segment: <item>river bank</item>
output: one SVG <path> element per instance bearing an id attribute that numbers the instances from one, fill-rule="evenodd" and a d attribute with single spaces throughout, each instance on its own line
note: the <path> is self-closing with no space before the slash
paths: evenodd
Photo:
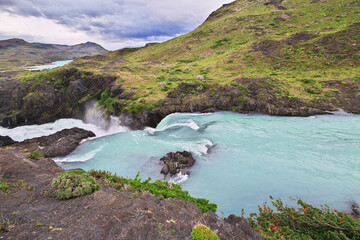
<path id="1" fill-rule="evenodd" d="M 223 220 L 210 211 L 205 214 L 193 203 L 173 198 L 166 199 L 154 196 L 148 192 L 140 194 L 125 190 L 119 191 L 106 184 L 101 184 L 100 190 L 88 195 L 64 201 L 57 200 L 50 184 L 54 178 L 65 171 L 51 160 L 45 157 L 37 161 L 29 159 L 28 154 L 37 143 L 22 142 L 0 148 L 0 174 L 2 186 L 6 185 L 5 181 L 10 184 L 8 189 L 4 188 L 0 191 L 1 205 L 1 232 L 1 237 L 8 239 L 20 239 L 29 238 L 46 239 L 50 238 L 63 239 L 67 238 L 82 239 L 96 238 L 101 239 L 192 239 L 190 234 L 195 225 L 201 223 L 211 228 L 222 239 L 262 239 L 259 235 L 253 231 L 245 219 L 233 215 Z"/>

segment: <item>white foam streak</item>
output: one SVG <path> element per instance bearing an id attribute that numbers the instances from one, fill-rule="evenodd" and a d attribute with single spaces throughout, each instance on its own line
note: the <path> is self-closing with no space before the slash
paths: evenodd
<path id="1" fill-rule="evenodd" d="M 176 184 L 180 184 L 186 181 L 187 179 L 188 181 L 189 175 L 185 174 L 182 174 L 181 172 L 179 173 L 174 177 L 168 181 L 168 182 Z"/>
<path id="2" fill-rule="evenodd" d="M 193 142 L 190 144 L 182 147 L 183 150 L 188 151 L 194 154 L 199 156 L 207 154 L 209 147 L 210 149 L 213 145 L 213 144 L 210 140 L 206 139 L 202 139 L 204 140 L 201 140 Z"/>
<path id="3" fill-rule="evenodd" d="M 85 162 L 93 158 L 96 154 L 97 153 L 101 151 L 105 145 L 102 145 L 97 148 L 83 155 L 71 154 L 65 157 L 53 158 L 53 160 L 57 163 L 70 163 L 81 162 Z"/>
<path id="4" fill-rule="evenodd" d="M 153 130 L 158 131 L 165 131 L 169 129 L 180 127 L 188 127 L 196 131 L 200 129 L 200 127 L 195 121 L 191 119 L 188 119 L 186 120 L 174 123 L 169 125 L 165 125 L 163 126 L 159 124 L 157 128 Z"/>

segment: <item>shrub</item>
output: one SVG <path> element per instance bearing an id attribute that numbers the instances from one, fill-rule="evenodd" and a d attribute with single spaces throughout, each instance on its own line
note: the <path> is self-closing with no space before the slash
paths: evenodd
<path id="1" fill-rule="evenodd" d="M 318 208 L 304 202 L 300 199 L 297 199 L 297 204 L 300 205 L 300 208 L 289 207 L 283 204 L 280 198 L 275 200 L 270 196 L 273 205 L 276 209 L 276 211 L 272 210 L 266 203 L 259 207 L 259 214 L 254 213 L 250 214 L 250 218 L 248 220 L 253 229 L 260 233 L 263 238 L 268 239 L 325 239 L 360 239 L 360 222 L 352 217 L 348 214 L 331 209 L 326 205 Z"/>
<path id="2" fill-rule="evenodd" d="M 99 185 L 96 183 L 95 179 L 86 172 L 82 170 L 72 170 L 64 173 L 59 176 L 52 181 L 52 187 L 54 188 L 56 196 L 61 200 L 65 199 L 74 198 L 85 195 L 90 194 L 95 191 L 99 189 Z"/>
<path id="3" fill-rule="evenodd" d="M 192 236 L 194 240 L 220 240 L 218 236 L 208 227 L 202 224 L 197 224 L 193 229 L 191 233 L 191 237 Z"/>
<path id="4" fill-rule="evenodd" d="M 125 185 L 128 190 L 133 191 L 139 192 L 148 191 L 156 196 L 161 195 L 165 198 L 176 198 L 187 201 L 194 202 L 200 209 L 203 213 L 210 211 L 216 212 L 217 208 L 217 205 L 213 203 L 209 203 L 209 200 L 202 198 L 197 198 L 191 197 L 187 191 L 183 191 L 180 185 L 170 183 L 163 181 L 158 180 L 151 183 L 151 178 L 146 179 L 148 180 L 142 181 L 138 177 L 139 173 L 134 179 L 129 179 L 121 177 L 106 171 L 92 170 L 88 173 L 92 176 L 98 179 L 105 179 L 111 183 L 112 183 L 112 187 L 122 191 Z"/>
<path id="5" fill-rule="evenodd" d="M 44 157 L 44 153 L 40 150 L 36 150 L 30 153 L 30 158 L 34 160 L 38 160 Z"/>

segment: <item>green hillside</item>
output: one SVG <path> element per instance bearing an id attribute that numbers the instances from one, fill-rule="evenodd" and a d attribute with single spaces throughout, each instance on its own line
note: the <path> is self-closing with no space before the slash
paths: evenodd
<path id="1" fill-rule="evenodd" d="M 231 110 L 241 112 L 262 109 L 260 112 L 278 115 L 302 115 L 318 113 L 322 110 L 334 110 L 339 106 L 353 112 L 360 112 L 357 107 L 347 105 L 349 101 L 344 96 L 352 99 L 357 96 L 360 79 L 360 0 L 354 0 L 255 0 L 237 0 L 212 13 L 204 23 L 192 32 L 160 44 L 152 44 L 142 48 L 117 50 L 100 56 L 80 58 L 60 70 L 72 68 L 96 74 L 116 76 L 118 85 L 128 94 L 126 98 L 115 94 L 109 89 L 103 93 L 100 103 L 112 114 L 127 111 L 135 113 L 162 108 L 167 113 L 175 111 L 201 111 L 207 108 L 215 107 L 220 110 Z M 284 106 L 299 109 L 305 106 L 316 107 L 316 111 L 309 110 L 306 114 L 284 110 L 280 112 L 271 109 L 278 108 L 277 101 L 285 101 Z M 237 99 L 228 104 L 221 105 L 210 98 L 219 98 L 227 94 Z M 20 78 L 31 79 L 32 75 L 24 75 Z M 177 104 L 172 98 L 182 99 Z M 238 89 L 235 95 L 231 92 Z"/>
<path id="2" fill-rule="evenodd" d="M 29 43 L 21 39 L 9 39 L 0 41 L 0 71 L 17 70 L 22 70 L 23 67 L 38 65 L 49 63 L 55 61 L 74 59 L 80 57 L 85 56 L 89 56 L 106 53 L 108 51 L 99 45 L 94 43 L 89 42 L 75 45 L 71 46 L 54 44 Z"/>

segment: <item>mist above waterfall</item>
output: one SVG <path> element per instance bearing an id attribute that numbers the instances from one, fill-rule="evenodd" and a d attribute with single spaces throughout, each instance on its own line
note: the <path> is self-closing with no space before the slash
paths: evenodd
<path id="1" fill-rule="evenodd" d="M 107 118 L 105 117 L 103 112 L 98 108 L 96 106 L 96 101 L 94 100 L 89 102 L 85 105 L 85 112 L 84 119 L 83 119 L 86 124 L 91 124 L 96 126 L 101 129 L 101 133 L 100 131 L 99 134 L 95 133 L 97 137 L 116 133 L 121 132 L 129 131 L 128 127 L 121 126 L 121 122 L 119 118 L 114 116 L 111 116 Z"/>
<path id="2" fill-rule="evenodd" d="M 107 120 L 101 110 L 96 108 L 96 101 L 92 101 L 85 105 L 86 109 L 84 119 L 83 121 L 78 119 L 60 119 L 54 122 L 40 125 L 32 125 L 22 126 L 11 129 L 4 128 L 0 127 L 0 135 L 5 136 L 9 136 L 13 139 L 17 141 L 21 141 L 37 137 L 46 136 L 53 134 L 64 129 L 68 129 L 76 127 L 91 131 L 98 137 L 114 134 L 120 132 L 125 132 L 130 130 L 126 127 L 122 126 L 120 120 L 116 117 L 111 116 Z"/>

